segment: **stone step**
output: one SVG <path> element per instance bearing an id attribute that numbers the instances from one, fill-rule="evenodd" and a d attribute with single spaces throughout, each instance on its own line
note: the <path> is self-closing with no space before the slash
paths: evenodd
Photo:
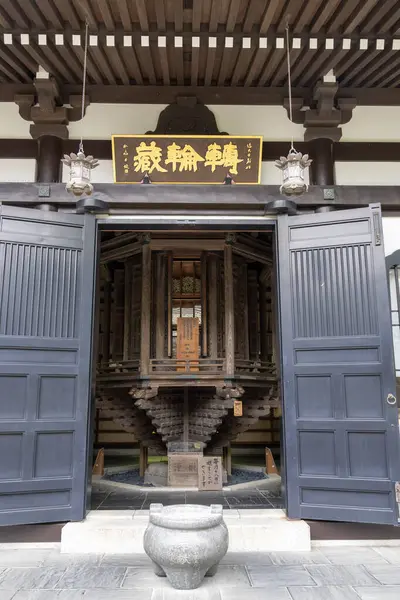
<path id="1" fill-rule="evenodd" d="M 128 553 L 143 554 L 143 535 L 148 523 L 149 511 L 142 510 L 132 511 L 100 511 L 90 511 L 85 521 L 66 524 L 62 529 L 61 548 L 61 553 L 71 553 L 124 554 Z M 305 521 L 288 519 L 283 510 L 265 509 L 231 509 L 224 511 L 224 519 L 229 531 L 230 542 L 229 547 L 229 552 L 309 551 L 311 547 L 310 528 Z"/>

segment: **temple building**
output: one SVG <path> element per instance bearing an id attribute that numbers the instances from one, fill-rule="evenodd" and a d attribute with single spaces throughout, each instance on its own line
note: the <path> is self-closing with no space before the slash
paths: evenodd
<path id="1" fill-rule="evenodd" d="M 123 466 L 136 460 L 141 483 L 150 481 L 153 464 L 164 464 L 167 486 L 197 488 L 199 463 L 207 458 L 219 460 L 221 486 L 231 480 L 235 464 L 275 470 L 282 478 L 280 506 L 289 518 L 399 525 L 400 465 L 398 397 L 400 389 L 400 14 L 394 3 L 252 0 L 44 1 L 1 0 L 0 15 L 0 525 L 84 521 L 91 502 L 92 472 L 101 458 Z M 186 456 L 173 474 L 174 453 Z"/>

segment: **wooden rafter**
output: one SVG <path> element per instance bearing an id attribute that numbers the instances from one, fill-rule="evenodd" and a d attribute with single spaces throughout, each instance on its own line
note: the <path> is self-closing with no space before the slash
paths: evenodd
<path id="1" fill-rule="evenodd" d="M 89 46 L 89 52 L 90 56 L 94 64 L 98 69 L 101 74 L 103 79 L 107 80 L 111 84 L 115 84 L 116 80 L 114 72 L 109 62 L 108 58 L 102 48 L 98 46 Z"/>
<path id="2" fill-rule="evenodd" d="M 149 24 L 146 6 L 147 3 L 146 0 L 135 0 L 136 8 L 138 15 L 139 20 L 141 29 L 144 33 L 145 32 L 149 31 Z M 158 1 L 162 1 L 164 0 L 160 0 Z"/>
<path id="3" fill-rule="evenodd" d="M 63 21 L 59 11 L 53 0 L 36 0 L 36 4 L 43 14 L 47 21 L 55 27 L 62 29 L 63 27 Z"/>
<path id="4" fill-rule="evenodd" d="M 108 0 L 97 0 L 97 2 L 106 27 L 109 31 L 113 31 L 115 27 L 114 21 L 111 12 Z"/>
<path id="5" fill-rule="evenodd" d="M 20 6 L 12 0 L 2 0 L 2 7 L 7 14 L 8 14 L 10 19 L 16 23 L 16 25 L 24 29 L 29 29 L 29 19 L 26 14 L 22 11 Z"/>
<path id="6" fill-rule="evenodd" d="M 341 4 L 341 0 L 331 0 L 328 2 L 323 2 L 319 8 L 315 16 L 312 20 L 312 24 L 310 30 L 311 34 L 317 34 L 326 24 L 328 20 L 334 12 L 337 7 Z"/>
<path id="7" fill-rule="evenodd" d="M 226 29 L 227 33 L 231 33 L 234 31 L 238 16 L 240 8 L 241 0 L 231 0 L 229 7 L 229 10 L 226 25 Z"/>
<path id="8" fill-rule="evenodd" d="M 157 25 L 157 30 L 163 33 L 166 29 L 166 18 L 164 0 L 159 0 L 161 1 L 156 2 L 154 8 L 155 6 L 155 10 Z M 122 0 L 125 1 L 127 0 Z"/>
<path id="9" fill-rule="evenodd" d="M 81 14 L 82 20 L 84 23 L 86 20 L 91 28 L 97 29 L 98 25 L 97 20 L 94 14 L 93 9 L 89 0 L 74 0 L 76 7 L 77 11 Z"/>
<path id="10" fill-rule="evenodd" d="M 281 0 L 271 0 L 268 4 L 262 17 L 260 28 L 260 33 L 265 34 L 267 33 L 273 21 L 275 14 L 278 10 L 281 4 Z"/>

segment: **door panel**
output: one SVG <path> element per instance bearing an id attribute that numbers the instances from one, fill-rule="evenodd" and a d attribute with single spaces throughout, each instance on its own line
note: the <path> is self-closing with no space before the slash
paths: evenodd
<path id="1" fill-rule="evenodd" d="M 94 217 L 0 206 L 0 480 L 0 525 L 77 520 L 84 517 L 86 477 L 87 434 L 89 411 L 94 268 L 96 240 L 96 226 Z"/>
<path id="2" fill-rule="evenodd" d="M 282 372 L 284 399 L 285 453 L 288 517 L 297 518 L 398 524 L 398 511 L 393 484 L 400 479 L 400 455 L 397 407 L 387 402 L 388 394 L 396 394 L 389 306 L 379 204 L 361 209 L 280 218 L 278 228 L 282 347 Z"/>

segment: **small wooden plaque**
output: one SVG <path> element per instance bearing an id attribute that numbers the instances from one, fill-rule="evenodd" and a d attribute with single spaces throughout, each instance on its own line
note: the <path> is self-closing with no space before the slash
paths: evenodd
<path id="1" fill-rule="evenodd" d="M 177 360 L 183 362 L 178 362 L 177 371 L 186 371 L 186 366 L 183 361 L 191 361 L 189 371 L 198 371 L 198 363 L 196 362 L 199 358 L 199 318 L 177 318 Z"/>
<path id="2" fill-rule="evenodd" d="M 235 400 L 234 403 L 234 415 L 235 417 L 239 417 L 243 416 L 243 404 L 241 400 Z"/>
<path id="3" fill-rule="evenodd" d="M 199 459 L 198 482 L 198 487 L 199 491 L 217 491 L 222 490 L 223 485 L 222 470 L 222 461 L 221 457 L 202 457 Z"/>
<path id="4" fill-rule="evenodd" d="M 168 454 L 168 486 L 175 487 L 196 487 L 198 480 L 198 468 L 199 454 Z"/>

